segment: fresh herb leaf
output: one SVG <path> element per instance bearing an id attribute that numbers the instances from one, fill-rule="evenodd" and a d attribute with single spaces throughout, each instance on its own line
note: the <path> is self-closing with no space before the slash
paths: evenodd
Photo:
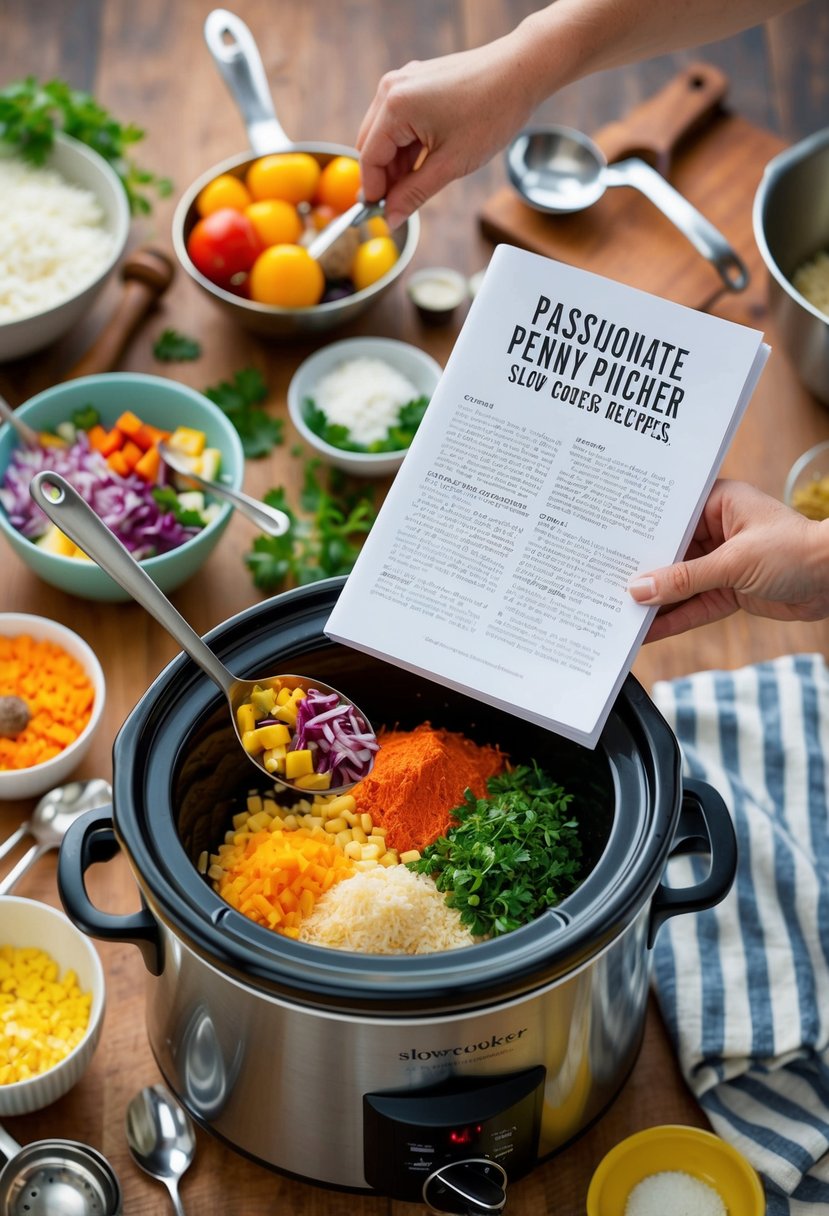
<path id="1" fill-rule="evenodd" d="M 133 214 L 145 214 L 151 212 L 151 205 L 145 191 L 152 188 L 160 198 L 169 195 L 173 189 L 170 181 L 136 165 L 129 152 L 130 148 L 144 137 L 144 131 L 131 123 L 123 124 L 98 103 L 89 93 L 74 89 L 64 81 L 57 79 L 41 84 L 33 75 L 12 83 L 0 90 L 0 139 L 16 145 L 24 159 L 41 165 L 53 146 L 55 133 L 60 131 L 81 141 L 98 153 L 111 165 L 122 181 Z"/>
<path id="2" fill-rule="evenodd" d="M 71 416 L 72 423 L 77 430 L 88 431 L 100 422 L 100 416 L 95 407 L 91 403 L 73 412 Z"/>
<path id="3" fill-rule="evenodd" d="M 376 519 L 376 511 L 370 497 L 363 491 L 351 491 L 341 486 L 337 489 L 337 479 L 330 475 L 326 486 L 319 476 L 320 462 L 315 460 L 305 464 L 303 488 L 300 497 L 301 514 L 288 505 L 284 488 L 272 489 L 265 497 L 266 503 L 286 512 L 292 522 L 288 531 L 280 537 L 259 536 L 245 557 L 246 564 L 251 571 L 255 585 L 264 592 L 273 593 L 291 586 L 303 586 L 325 578 L 348 574 L 354 566 L 364 538 Z"/>
<path id="4" fill-rule="evenodd" d="M 572 798 L 535 764 L 518 768 L 487 780 L 488 796 L 478 799 L 467 789 L 464 805 L 452 813 L 458 824 L 423 851 L 420 860 L 408 864 L 413 871 L 432 875 L 439 890 L 446 893 L 446 904 L 459 910 L 461 920 L 477 938 L 497 936 L 525 925 L 573 891 L 579 882 L 581 851 L 577 822 L 568 811 Z"/>
<path id="5" fill-rule="evenodd" d="M 313 398 L 308 397 L 303 400 L 303 417 L 310 430 L 317 435 L 326 443 L 341 450 L 365 453 L 376 453 L 398 451 L 409 447 L 429 405 L 429 397 L 422 396 L 401 406 L 397 422 L 389 428 L 384 437 L 367 445 L 352 440 L 349 428 L 343 425 L 330 422 L 324 411 L 319 408 Z"/>
<path id="6" fill-rule="evenodd" d="M 182 506 L 177 493 L 170 487 L 153 487 L 152 496 L 162 510 L 173 513 L 177 522 L 184 527 L 204 528 L 205 520 L 201 512 Z"/>
<path id="7" fill-rule="evenodd" d="M 153 346 L 153 354 L 156 359 L 163 362 L 184 361 L 191 361 L 199 358 L 202 352 L 202 348 L 199 342 L 171 328 L 166 328 Z"/>
<path id="8" fill-rule="evenodd" d="M 259 405 L 267 396 L 267 387 L 260 371 L 252 366 L 238 371 L 231 381 L 223 381 L 216 385 L 205 389 L 205 395 L 221 409 L 235 427 L 240 437 L 246 458 L 258 458 L 266 455 L 284 440 L 284 424 L 282 420 L 271 418 Z"/>

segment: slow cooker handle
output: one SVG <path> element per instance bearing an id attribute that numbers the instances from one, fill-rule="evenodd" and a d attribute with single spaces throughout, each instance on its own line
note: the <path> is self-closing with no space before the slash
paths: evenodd
<path id="1" fill-rule="evenodd" d="M 92 864 L 108 861 L 118 853 L 120 847 L 113 829 L 112 807 L 104 806 L 85 813 L 71 824 L 64 837 L 59 851 L 57 879 L 59 894 L 67 915 L 82 932 L 100 940 L 130 942 L 140 948 L 146 968 L 154 976 L 160 975 L 163 967 L 162 943 L 158 924 L 148 909 L 144 908 L 139 912 L 120 916 L 103 912 L 93 905 L 86 891 L 85 874 Z"/>
<path id="2" fill-rule="evenodd" d="M 707 909 L 719 903 L 729 891 L 735 877 L 737 862 L 737 844 L 733 824 L 727 806 L 717 790 L 705 782 L 690 777 L 683 780 L 683 795 L 679 820 L 669 856 L 690 852 L 710 852 L 711 861 L 709 873 L 701 882 L 689 887 L 673 888 L 660 883 L 652 900 L 648 936 L 648 948 L 652 947 L 659 928 L 667 919 L 675 915 Z"/>

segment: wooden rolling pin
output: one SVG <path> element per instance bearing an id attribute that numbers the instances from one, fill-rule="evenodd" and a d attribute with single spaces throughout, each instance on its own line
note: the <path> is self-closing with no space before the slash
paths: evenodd
<path id="1" fill-rule="evenodd" d="M 116 365 L 128 343 L 147 314 L 171 284 L 175 271 L 173 261 L 161 250 L 145 247 L 137 250 L 125 260 L 120 272 L 124 287 L 120 303 L 91 347 L 60 380 L 67 380 L 111 370 Z"/>

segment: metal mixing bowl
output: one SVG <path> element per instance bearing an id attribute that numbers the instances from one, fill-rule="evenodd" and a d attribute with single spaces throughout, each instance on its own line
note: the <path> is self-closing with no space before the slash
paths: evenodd
<path id="1" fill-rule="evenodd" d="M 783 151 L 767 165 L 754 199 L 753 220 L 755 238 L 769 273 L 768 308 L 779 338 L 801 380 L 821 402 L 829 406 L 829 317 L 796 290 L 791 281 L 797 269 L 823 250 L 829 250 L 829 128 L 825 128 Z"/>

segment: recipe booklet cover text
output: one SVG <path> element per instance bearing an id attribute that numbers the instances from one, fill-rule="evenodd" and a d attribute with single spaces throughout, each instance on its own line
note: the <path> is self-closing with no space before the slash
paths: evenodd
<path id="1" fill-rule="evenodd" d="M 724 454 L 770 352 L 759 332 L 528 252 L 501 244 L 494 255 L 420 428 L 326 625 L 328 636 L 594 747 L 655 611 L 636 604 L 625 588 L 633 575 L 673 562 L 684 553 Z"/>

